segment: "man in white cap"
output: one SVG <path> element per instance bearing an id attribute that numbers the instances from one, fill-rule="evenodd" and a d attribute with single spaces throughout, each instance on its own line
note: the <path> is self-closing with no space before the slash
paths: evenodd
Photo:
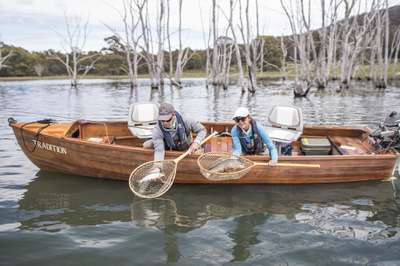
<path id="1" fill-rule="evenodd" d="M 199 122 L 191 119 L 185 118 L 178 113 L 170 103 L 162 103 L 159 108 L 158 122 L 152 132 L 152 143 L 147 142 L 143 143 L 145 148 L 150 148 L 154 147 L 154 160 L 164 160 L 165 150 L 172 150 L 185 151 L 189 149 L 190 153 L 194 153 L 200 146 L 200 144 L 206 136 L 207 132 L 204 126 Z M 192 132 L 197 134 L 196 138 L 193 141 Z"/>
<path id="2" fill-rule="evenodd" d="M 271 160 L 269 161 L 269 165 L 273 166 L 277 164 L 278 159 L 278 155 L 276 147 L 268 136 L 265 130 L 260 123 L 259 123 L 252 118 L 251 117 L 247 108 L 243 107 L 239 107 L 236 111 L 234 115 L 233 119 L 237 124 L 232 128 L 231 133 L 233 144 L 233 152 L 232 152 L 234 156 L 239 156 L 242 154 L 250 155 L 255 154 L 262 154 L 265 150 L 265 146 L 267 146 Z"/>

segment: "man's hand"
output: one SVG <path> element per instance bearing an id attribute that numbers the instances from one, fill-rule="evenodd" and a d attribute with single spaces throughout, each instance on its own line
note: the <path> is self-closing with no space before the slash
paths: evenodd
<path id="1" fill-rule="evenodd" d="M 276 166 L 278 162 L 276 161 L 278 160 L 271 160 L 268 162 L 268 166 Z"/>
<path id="2" fill-rule="evenodd" d="M 197 151 L 200 147 L 200 145 L 198 143 L 194 142 L 193 142 L 189 148 L 190 154 L 192 154 Z"/>

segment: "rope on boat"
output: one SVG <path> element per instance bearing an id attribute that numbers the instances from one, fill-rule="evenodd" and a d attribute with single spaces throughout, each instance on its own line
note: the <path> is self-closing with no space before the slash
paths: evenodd
<path id="1" fill-rule="evenodd" d="M 46 118 L 48 119 L 43 119 L 31 122 L 26 123 L 22 125 L 20 129 L 21 131 L 21 136 L 23 144 L 26 149 L 27 150 L 32 153 L 34 152 L 37 146 L 37 142 L 39 138 L 40 134 L 44 129 L 48 127 L 52 124 L 57 123 L 54 119 Z M 33 124 L 35 123 L 44 124 L 44 126 L 40 127 L 36 133 L 34 139 L 34 145 L 33 149 L 29 149 L 25 141 L 23 128 L 27 126 L 28 125 Z M 11 118 L 8 118 L 9 125 L 15 124 L 17 122 L 14 118 L 10 117 Z"/>

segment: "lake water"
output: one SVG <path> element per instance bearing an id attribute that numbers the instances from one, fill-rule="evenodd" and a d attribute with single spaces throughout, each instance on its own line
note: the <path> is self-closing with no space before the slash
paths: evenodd
<path id="1" fill-rule="evenodd" d="M 39 171 L 22 153 L 6 120 L 11 116 L 21 122 L 53 117 L 59 121 L 79 118 L 119 120 L 127 118 L 129 104 L 140 101 L 169 102 L 185 115 L 202 120 L 229 120 L 237 107 L 246 105 L 257 120 L 264 121 L 271 107 L 277 104 L 291 104 L 302 108 L 305 122 L 312 123 L 373 126 L 393 110 L 400 112 L 400 85 L 393 86 L 383 92 L 371 88 L 366 84 L 361 83 L 351 90 L 338 94 L 333 87 L 324 92 L 312 91 L 308 99 L 294 99 L 291 90 L 279 82 L 261 84 L 255 95 L 241 94 L 240 89 L 233 87 L 225 91 L 206 87 L 203 80 L 184 80 L 184 89 L 166 87 L 161 90 L 150 90 L 145 80 L 137 90 L 130 90 L 126 83 L 106 80 L 85 80 L 78 89 L 71 89 L 66 81 L 44 81 L 0 82 L 0 219 L 0 265 L 161 265 L 165 264 L 198 265 L 242 264 L 247 265 L 400 265 L 400 182 L 368 182 L 345 184 L 307 185 L 217 186 L 195 185 L 176 185 L 160 199 L 145 200 L 134 197 L 126 183 Z"/>

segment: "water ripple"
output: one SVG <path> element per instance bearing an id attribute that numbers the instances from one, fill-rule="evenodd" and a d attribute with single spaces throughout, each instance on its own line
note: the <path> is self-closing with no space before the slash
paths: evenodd
<path id="1" fill-rule="evenodd" d="M 305 122 L 313 124 L 364 125 L 373 127 L 393 110 L 399 112 L 400 89 L 394 86 L 380 92 L 362 84 L 342 93 L 335 93 L 335 83 L 325 91 L 312 90 L 308 99 L 294 99 L 290 85 L 279 82 L 262 82 L 254 95 L 242 94 L 239 88 L 233 85 L 228 90 L 206 87 L 204 79 L 184 79 L 182 89 L 166 86 L 159 90 L 150 90 L 148 80 L 140 80 L 139 88 L 131 90 L 127 81 L 84 80 L 79 88 L 71 89 L 67 80 L 4 82 L 0 83 L 0 140 L 0 245 L 2 249 L 0 260 L 6 264 L 53 265 L 78 257 L 81 264 L 109 265 L 116 262 L 134 262 L 139 265 L 165 264 L 200 265 L 238 264 L 245 265 L 341 265 L 346 264 L 399 265 L 400 257 L 396 250 L 400 250 L 400 183 L 375 183 L 339 184 L 302 186 L 174 186 L 163 199 L 145 200 L 134 198 L 125 183 L 100 180 L 39 171 L 24 155 L 6 121 L 11 115 L 19 121 L 29 121 L 49 117 L 64 121 L 76 119 L 124 120 L 128 114 L 129 104 L 146 101 L 156 102 L 171 102 L 182 114 L 201 120 L 221 121 L 230 120 L 237 106 L 247 106 L 256 119 L 264 123 L 273 105 L 288 104 L 302 108 Z"/>

